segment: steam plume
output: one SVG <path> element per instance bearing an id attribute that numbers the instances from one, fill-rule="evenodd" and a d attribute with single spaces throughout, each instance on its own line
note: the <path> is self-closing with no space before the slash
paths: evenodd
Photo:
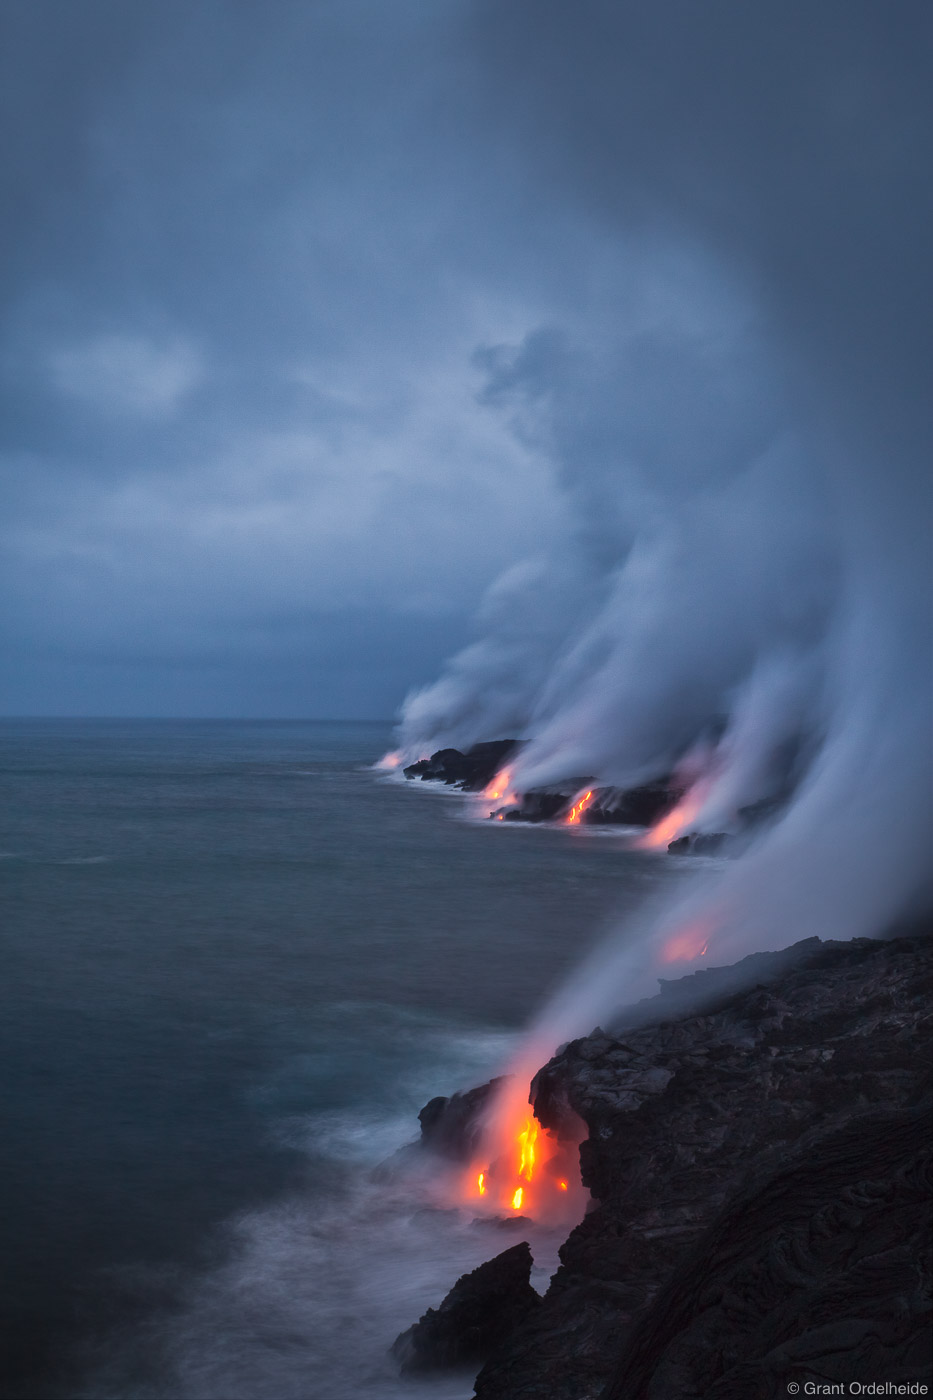
<path id="1" fill-rule="evenodd" d="M 485 399 L 552 460 L 567 497 L 568 532 L 563 556 L 523 567 L 493 587 L 474 645 L 452 660 L 438 684 L 406 702 L 399 734 L 404 749 L 516 735 L 527 740 L 511 778 L 516 789 L 583 775 L 597 784 L 632 785 L 699 755 L 705 775 L 699 825 L 729 824 L 739 807 L 772 794 L 792 768 L 796 793 L 779 818 L 718 876 L 700 875 L 686 896 L 622 934 L 549 1010 L 535 1044 L 589 1029 L 605 1003 L 629 1000 L 683 928 L 710 928 L 708 958 L 716 963 L 804 938 L 877 934 L 930 899 L 925 873 L 931 834 L 930 400 L 929 193 L 916 177 L 933 124 L 920 54 L 930 51 L 930 13 L 913 4 L 754 7 L 739 4 L 632 6 L 589 0 L 574 9 L 520 2 L 474 6 L 474 35 L 487 64 L 487 95 L 552 193 L 619 241 L 619 276 L 661 287 L 652 314 L 581 317 L 571 336 L 543 327 L 517 346 L 484 351 Z M 691 296 L 652 250 L 679 246 Z"/>

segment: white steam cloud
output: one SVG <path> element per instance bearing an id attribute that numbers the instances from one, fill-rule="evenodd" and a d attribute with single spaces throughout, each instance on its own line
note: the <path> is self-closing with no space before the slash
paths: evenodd
<path id="1" fill-rule="evenodd" d="M 567 499 L 568 529 L 554 557 L 520 562 L 492 585 L 477 621 L 477 640 L 451 660 L 439 680 L 406 700 L 399 738 L 401 751 L 414 758 L 446 744 L 463 747 L 490 737 L 520 737 L 527 742 L 513 769 L 512 783 L 519 791 L 580 776 L 619 788 L 663 776 L 699 745 L 718 743 L 707 813 L 730 821 L 737 807 L 770 794 L 780 753 L 816 726 L 823 647 L 838 584 L 839 548 L 819 474 L 776 408 L 775 374 L 743 315 L 725 329 L 720 314 L 697 326 L 698 292 L 681 327 L 623 329 L 599 353 L 576 353 L 555 333 L 533 332 L 520 347 L 485 353 L 490 404 L 506 403 L 517 431 L 551 455 Z"/>
<path id="2" fill-rule="evenodd" d="M 690 761 L 702 775 L 694 827 L 728 830 L 741 808 L 792 787 L 792 800 L 719 873 L 699 872 L 684 896 L 618 937 L 545 1014 L 532 1058 L 638 993 L 677 944 L 682 971 L 695 961 L 683 931 L 702 930 L 713 964 L 806 938 L 877 935 L 930 900 L 926 870 L 933 828 L 930 530 L 930 409 L 920 366 L 929 364 L 929 278 L 918 216 L 926 211 L 908 157 L 930 106 L 911 48 L 921 15 L 909 6 L 896 24 L 862 7 L 829 6 L 839 20 L 800 42 L 807 15 L 791 4 L 760 19 L 769 41 L 740 52 L 745 10 L 724 0 L 716 28 L 730 43 L 711 46 L 707 11 L 677 6 L 673 27 L 660 15 L 632 28 L 630 9 L 586 1 L 583 14 L 534 38 L 534 7 L 519 3 L 507 18 L 480 4 L 503 93 L 522 58 L 520 106 L 501 105 L 528 132 L 570 93 L 579 114 L 554 137 L 552 179 L 611 228 L 625 249 L 626 275 L 652 284 L 654 314 L 586 318 L 565 337 L 550 329 L 484 353 L 488 402 L 509 412 L 517 433 L 550 456 L 567 496 L 568 533 L 563 555 L 515 572 L 493 588 L 473 645 L 450 662 L 437 684 L 405 703 L 398 737 L 407 756 L 439 746 L 513 736 L 526 741 L 510 777 L 517 791 L 578 777 L 603 786 L 636 785 Z M 693 298 L 628 243 L 641 200 L 680 232 L 696 279 Z M 682 161 L 682 109 L 661 99 L 673 72 L 695 83 L 689 162 Z M 724 263 L 738 249 L 745 282 L 692 251 L 713 246 Z M 638 106 L 653 96 L 656 126 L 645 136 Z M 617 26 L 618 49 L 604 47 Z"/>

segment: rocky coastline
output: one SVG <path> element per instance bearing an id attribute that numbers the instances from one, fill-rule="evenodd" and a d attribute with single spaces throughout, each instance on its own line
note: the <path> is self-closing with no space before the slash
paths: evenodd
<path id="1" fill-rule="evenodd" d="M 513 795 L 507 804 L 490 809 L 489 817 L 503 821 L 538 824 L 565 821 L 573 809 L 573 824 L 585 826 L 612 826 L 648 828 L 663 819 L 684 798 L 685 788 L 669 773 L 633 788 L 591 786 L 593 780 L 585 775 Z M 437 783 L 468 793 L 482 793 L 492 786 L 493 780 L 521 748 L 521 742 L 512 739 L 475 744 L 465 752 L 448 747 L 403 768 L 406 779 Z M 668 843 L 668 852 L 680 855 L 716 854 L 729 839 L 728 833 L 687 833 Z M 737 830 L 743 831 L 770 817 L 781 804 L 771 799 L 742 809 L 737 813 Z M 587 789 L 585 802 L 574 808 L 583 790 Z M 493 793 L 491 801 L 504 794 Z"/>
<path id="2" fill-rule="evenodd" d="M 579 1161 L 592 1206 L 561 1247 L 560 1264 L 543 1299 L 529 1296 L 530 1253 L 524 1240 L 457 1282 L 451 1293 L 397 1341 L 395 1355 L 406 1370 L 423 1373 L 468 1359 L 478 1366 L 476 1400 L 776 1400 L 799 1386 L 891 1383 L 917 1395 L 931 1385 L 931 1226 L 933 940 L 926 929 L 883 941 L 822 942 L 818 939 L 669 982 L 619 1021 L 563 1047 L 533 1080 L 531 1099 L 539 1122 L 559 1136 L 572 1117 L 587 1125 Z M 421 1114 L 423 1152 L 468 1156 L 488 1086 L 430 1103 Z"/>

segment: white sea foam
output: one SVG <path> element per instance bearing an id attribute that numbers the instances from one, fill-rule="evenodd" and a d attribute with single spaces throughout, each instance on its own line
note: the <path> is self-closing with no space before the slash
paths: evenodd
<path id="1" fill-rule="evenodd" d="M 556 1259 L 556 1241 L 545 1232 L 508 1231 L 473 1221 L 468 1211 L 436 1209 L 423 1182 L 414 1179 L 393 1182 L 351 1181 L 345 1194 L 323 1206 L 312 1196 L 294 1196 L 270 1208 L 243 1215 L 228 1227 L 228 1255 L 221 1267 L 189 1283 L 180 1309 L 150 1324 L 147 1339 L 165 1359 L 157 1379 L 127 1384 L 119 1359 L 95 1379 L 94 1400 L 409 1400 L 465 1400 L 472 1390 L 473 1371 L 413 1381 L 401 1379 L 388 1347 L 428 1307 L 437 1305 L 458 1276 L 530 1234 L 533 1251 L 548 1264 L 533 1279 L 541 1290 Z"/>
<path id="2" fill-rule="evenodd" d="M 507 1060 L 516 1036 L 498 1031 L 446 1030 L 413 1016 L 409 1032 L 420 1039 L 419 1051 L 400 1087 L 410 1109 L 342 1109 L 281 1119 L 272 1130 L 279 1140 L 308 1153 L 309 1171 L 307 1188 L 229 1221 L 221 1233 L 221 1263 L 174 1284 L 172 1307 L 155 1306 L 146 1324 L 115 1344 L 109 1359 L 89 1380 L 80 1400 L 253 1400 L 467 1400 L 475 1371 L 404 1381 L 389 1351 L 393 1340 L 431 1306 L 437 1306 L 459 1276 L 525 1237 L 535 1253 L 534 1285 L 543 1291 L 557 1263 L 558 1236 L 544 1228 L 511 1230 L 475 1220 L 471 1210 L 458 1207 L 452 1182 L 459 1173 L 428 1157 L 386 1164 L 398 1148 L 418 1137 L 417 1108 L 436 1091 L 480 1082 Z M 164 1289 L 164 1277 L 152 1275 L 150 1287 Z M 146 1272 L 139 1271 L 138 1287 L 146 1288 Z"/>

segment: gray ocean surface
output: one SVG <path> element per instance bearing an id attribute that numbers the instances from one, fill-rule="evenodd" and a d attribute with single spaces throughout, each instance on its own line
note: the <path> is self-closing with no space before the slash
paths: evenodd
<path id="1" fill-rule="evenodd" d="M 386 1349 L 459 1275 L 507 1245 L 459 1211 L 437 1211 L 424 1182 L 375 1179 L 371 1170 L 418 1134 L 417 1111 L 429 1097 L 479 1083 L 504 1066 L 522 1028 L 583 953 L 662 879 L 658 863 L 625 851 L 618 836 L 469 821 L 462 796 L 373 773 L 371 765 L 390 744 L 389 725 L 295 722 L 11 720 L 0 721 L 0 940 L 2 944 L 2 1313 L 7 1336 L 0 1395 L 17 1400 L 459 1400 L 473 1389 L 467 1376 L 403 1383 Z M 543 1290 L 550 1267 L 542 1254 L 534 1283 Z"/>

